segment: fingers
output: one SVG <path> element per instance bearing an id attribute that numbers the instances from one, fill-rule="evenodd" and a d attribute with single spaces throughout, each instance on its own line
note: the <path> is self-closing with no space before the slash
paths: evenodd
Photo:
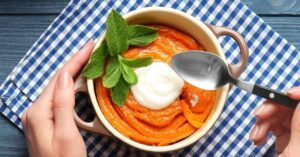
<path id="1" fill-rule="evenodd" d="M 261 106 L 256 109 L 254 113 L 257 119 L 257 122 L 253 128 L 250 135 L 250 139 L 252 139 L 256 145 L 264 143 L 268 133 L 271 130 L 277 138 L 277 142 L 281 138 L 287 141 L 287 132 L 291 131 L 291 137 L 289 143 L 289 147 L 294 147 L 296 150 L 300 143 L 300 104 L 296 109 L 292 117 L 293 110 L 270 101 L 265 101 Z M 300 100 L 300 87 L 296 87 L 288 91 L 288 96 L 296 100 Z M 284 142 L 279 142 L 277 146 L 279 151 L 285 149 L 286 143 L 282 144 Z"/>
<path id="2" fill-rule="evenodd" d="M 62 69 L 69 72 L 71 76 L 74 76 L 79 72 L 89 59 L 90 56 L 94 48 L 95 44 L 93 41 L 89 41 L 81 50 L 72 57 Z"/>
<path id="3" fill-rule="evenodd" d="M 290 132 L 288 131 L 284 131 L 286 132 L 282 133 L 282 135 L 276 137 L 276 141 L 275 145 L 276 149 L 274 150 L 276 150 L 276 154 L 281 154 L 285 149 L 289 141 L 290 137 Z"/>
<path id="4" fill-rule="evenodd" d="M 26 133 L 27 129 L 27 120 L 26 116 L 27 110 L 24 110 L 22 115 L 21 118 L 22 127 L 24 132 Z"/>
<path id="5" fill-rule="evenodd" d="M 55 122 L 54 127 L 57 128 L 74 127 L 75 124 L 73 116 L 74 112 L 75 99 L 73 87 L 73 81 L 72 77 L 69 73 L 69 72 L 64 70 L 59 73 L 54 92 L 53 103 L 53 108 L 54 120 Z"/>
<path id="6" fill-rule="evenodd" d="M 250 134 L 250 138 L 256 145 L 260 145 L 264 143 L 266 139 L 267 135 L 270 130 L 272 122 L 270 121 L 272 120 L 268 120 L 266 121 L 262 121 L 257 123 L 252 130 Z"/>
<path id="7" fill-rule="evenodd" d="M 269 101 L 265 101 L 264 103 L 255 110 L 254 114 L 257 118 L 262 119 L 268 119 L 272 117 L 277 113 L 280 108 L 280 106 Z"/>
<path id="8" fill-rule="evenodd" d="M 278 137 L 282 136 L 283 133 L 288 132 L 289 132 L 289 129 L 285 128 L 282 124 L 279 124 L 275 126 L 272 128 L 272 131 L 275 136 L 275 137 L 279 138 Z"/>
<path id="9" fill-rule="evenodd" d="M 74 85 L 72 76 L 70 75 L 68 71 L 62 70 L 58 76 L 54 92 L 53 103 L 54 125 L 54 139 L 55 137 L 57 143 L 61 145 L 69 145 L 65 147 L 73 147 L 71 146 L 70 146 L 70 141 L 74 141 L 75 138 L 82 140 L 81 136 L 75 123 L 74 116 L 75 96 L 73 87 Z"/>
<path id="10" fill-rule="evenodd" d="M 287 92 L 289 97 L 296 100 L 300 100 L 300 87 L 293 87 L 295 88 L 290 88 L 292 89 L 288 90 L 288 92 Z"/>
<path id="11" fill-rule="evenodd" d="M 250 137 L 256 145 L 259 145 L 264 143 L 266 138 L 267 138 L 268 132 L 272 130 L 275 135 L 280 135 L 286 129 L 281 122 L 285 122 L 286 117 L 289 110 L 288 108 L 280 106 L 279 104 L 274 103 L 270 101 L 265 101 L 262 105 L 257 108 L 254 113 L 257 119 L 257 121 L 251 132 Z"/>
<path id="12" fill-rule="evenodd" d="M 94 48 L 95 44 L 93 41 L 90 41 L 78 52 L 71 58 L 61 70 L 68 71 L 71 76 L 75 76 L 81 69 L 86 63 L 88 61 L 91 54 Z M 44 90 L 42 94 L 40 95 L 39 99 L 42 99 L 43 102 L 47 101 L 51 101 L 52 97 L 53 97 L 53 93 L 58 75 L 59 71 L 52 79 Z M 40 103 L 35 103 L 38 104 L 42 104 Z"/>
<path id="13" fill-rule="evenodd" d="M 66 145 L 72 147 L 71 141 L 77 138 L 83 142 L 73 117 L 74 111 L 75 100 L 73 84 L 73 78 L 81 69 L 88 60 L 91 53 L 93 49 L 95 44 L 93 42 L 89 42 L 88 44 L 73 56 L 61 70 L 54 76 L 38 99 L 34 103 L 33 105 L 24 112 L 21 119 L 24 130 L 26 134 L 26 139 L 28 143 L 33 143 L 33 145 L 28 145 L 29 149 L 34 151 L 38 151 L 39 149 L 30 148 L 30 146 L 36 147 L 45 145 L 45 148 L 51 147 L 52 143 L 58 143 L 54 146 L 61 147 L 58 145 Z M 67 141 L 66 143 L 62 143 L 61 141 Z M 59 140 L 52 140 L 55 138 Z M 57 141 L 59 142 L 52 142 Z"/>
<path id="14" fill-rule="evenodd" d="M 293 147 L 293 146 L 298 149 L 297 147 L 299 147 L 300 143 L 300 106 L 299 103 L 295 110 L 292 118 L 291 129 L 291 136 L 289 144 L 289 146 Z"/>

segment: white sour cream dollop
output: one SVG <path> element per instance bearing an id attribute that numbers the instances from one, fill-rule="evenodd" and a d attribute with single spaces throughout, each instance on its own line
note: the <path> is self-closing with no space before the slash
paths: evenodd
<path id="1" fill-rule="evenodd" d="M 152 64 L 146 67 L 136 69 L 135 71 L 137 75 L 138 79 L 138 83 L 132 86 L 131 87 L 131 91 L 136 101 L 141 105 L 147 108 L 155 110 L 163 109 L 172 103 L 181 93 L 182 89 L 184 85 L 184 81 L 178 76 L 168 64 L 160 62 L 153 62 Z"/>

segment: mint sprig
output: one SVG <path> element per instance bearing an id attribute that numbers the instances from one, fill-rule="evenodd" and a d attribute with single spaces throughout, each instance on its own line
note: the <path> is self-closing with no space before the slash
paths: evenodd
<path id="1" fill-rule="evenodd" d="M 133 59 L 128 59 L 124 58 L 121 54 L 127 50 L 129 46 L 145 46 L 151 43 L 157 39 L 158 35 L 157 30 L 153 28 L 147 26 L 139 25 L 128 25 L 126 21 L 122 17 L 119 13 L 114 10 L 112 10 L 108 16 L 106 23 L 107 28 L 106 33 L 106 39 L 101 45 L 101 46 L 94 51 L 87 66 L 83 69 L 83 75 L 90 79 L 94 79 L 98 77 L 103 76 L 103 82 L 103 86 L 110 89 L 111 93 L 112 101 L 119 106 L 123 105 L 128 95 L 129 89 L 130 86 L 137 83 L 138 79 L 136 74 L 133 69 L 150 65 L 153 61 L 152 57 L 139 58 Z M 105 75 L 103 75 L 104 68 L 106 62 L 107 62 L 107 66 Z"/>
<path id="2" fill-rule="evenodd" d="M 119 14 L 114 10 L 112 10 L 108 16 L 106 23 L 107 28 L 106 35 L 107 44 L 109 49 L 110 55 L 113 56 L 121 53 L 128 49 L 129 44 L 128 43 L 128 35 L 129 29 L 127 24 L 120 14 Z"/>
<path id="3" fill-rule="evenodd" d="M 84 76 L 90 79 L 94 79 L 102 75 L 103 73 L 104 66 L 105 64 L 105 60 L 107 56 L 108 50 L 107 44 L 105 40 L 92 54 L 90 59 L 89 64 L 87 64 L 83 70 L 83 72 L 82 72 Z"/>
<path id="4" fill-rule="evenodd" d="M 122 61 L 125 64 L 131 67 L 132 68 L 137 68 L 144 67 L 149 65 L 153 62 L 153 58 L 151 57 L 144 57 L 144 58 L 128 59 L 123 58 Z"/>
<path id="5" fill-rule="evenodd" d="M 121 71 L 118 59 L 115 55 L 114 57 L 110 57 L 107 68 L 106 69 L 106 73 L 103 79 L 103 86 L 107 88 L 111 88 L 115 86 L 118 83 L 121 76 Z"/>
<path id="6" fill-rule="evenodd" d="M 120 79 L 117 85 L 114 87 L 110 89 L 111 93 L 111 97 L 113 102 L 119 106 L 122 106 L 126 100 L 126 99 L 128 95 L 130 84 L 129 84 L 125 81 L 123 77 L 120 77 Z"/>
<path id="7" fill-rule="evenodd" d="M 132 25 L 130 26 L 129 27 L 129 37 L 128 35 L 129 40 L 128 41 L 130 45 L 141 46 L 145 46 L 149 44 L 153 41 L 158 37 L 158 34 L 156 33 L 156 29 L 149 27 L 141 25 Z"/>
<path id="8" fill-rule="evenodd" d="M 121 71 L 124 78 L 127 83 L 132 84 L 136 84 L 138 80 L 137 76 L 131 67 L 130 67 L 121 61 L 120 60 Z"/>

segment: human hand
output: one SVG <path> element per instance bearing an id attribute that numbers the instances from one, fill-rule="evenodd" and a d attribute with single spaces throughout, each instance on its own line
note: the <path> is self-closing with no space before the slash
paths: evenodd
<path id="1" fill-rule="evenodd" d="M 27 109 L 23 114 L 21 119 L 25 135 L 30 156 L 35 157 L 39 157 L 43 156 L 48 157 L 54 157 L 59 156 L 64 157 L 68 156 L 73 157 L 82 157 L 87 155 L 85 145 L 82 137 L 80 134 L 73 117 L 74 112 L 75 100 L 73 82 L 73 77 L 78 73 L 88 60 L 95 44 L 92 42 L 88 42 L 85 46 L 70 59 L 67 63 L 53 78 L 39 97 L 32 106 Z"/>
<path id="2" fill-rule="evenodd" d="M 286 156 L 290 157 L 295 156 L 300 156 L 300 106 L 298 103 L 297 109 L 293 110 L 287 107 L 280 105 L 274 103 L 269 101 L 265 101 L 262 105 L 257 108 L 254 113 L 257 119 L 255 126 L 254 126 L 250 135 L 250 139 L 257 145 L 261 145 L 265 142 L 268 132 L 271 130 L 276 137 L 276 153 L 280 156 Z M 289 97 L 296 100 L 300 100 L 300 87 L 289 89 L 288 94 Z"/>

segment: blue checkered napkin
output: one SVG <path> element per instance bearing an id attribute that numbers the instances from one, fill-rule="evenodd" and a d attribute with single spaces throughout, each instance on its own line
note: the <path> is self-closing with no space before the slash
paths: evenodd
<path id="1" fill-rule="evenodd" d="M 241 79 L 265 85 L 278 90 L 284 90 L 291 87 L 300 85 L 300 53 L 284 39 L 275 32 L 251 11 L 237 0 L 224 0 L 196 1 L 192 0 L 180 1 L 173 0 L 169 1 L 160 0 L 158 1 L 151 0 L 141 1 L 121 1 L 105 0 L 107 1 L 95 0 L 85 1 L 73 0 L 68 5 L 32 47 L 2 85 L 0 89 L 0 110 L 5 115 L 14 123 L 21 128 L 20 121 L 20 117 L 23 111 L 37 98 L 51 78 L 55 73 L 73 53 L 80 49 L 88 40 L 92 39 L 96 40 L 105 29 L 105 19 L 110 9 L 114 8 L 123 14 L 136 9 L 151 6 L 163 6 L 177 9 L 191 15 L 197 19 L 206 23 L 230 28 L 235 30 L 242 34 L 246 41 L 250 49 L 250 56 L 248 65 L 240 77 Z M 164 154 L 163 156 L 242 156 L 262 156 L 274 141 L 271 137 L 263 147 L 256 147 L 248 140 L 249 132 L 255 120 L 251 113 L 257 105 L 261 103 L 261 99 L 236 88 L 232 88 L 230 92 L 222 114 L 213 127 L 206 136 L 190 147 L 173 154 Z M 139 151 L 117 140 L 102 136 L 81 131 L 87 146 L 89 156 L 154 156 L 154 154 Z M 234 40 L 227 36 L 219 38 L 219 41 L 229 62 L 237 63 L 239 58 L 239 49 Z M 86 99 L 79 95 L 76 100 L 79 104 L 76 109 L 85 118 L 90 119 L 92 109 L 87 107 Z"/>

